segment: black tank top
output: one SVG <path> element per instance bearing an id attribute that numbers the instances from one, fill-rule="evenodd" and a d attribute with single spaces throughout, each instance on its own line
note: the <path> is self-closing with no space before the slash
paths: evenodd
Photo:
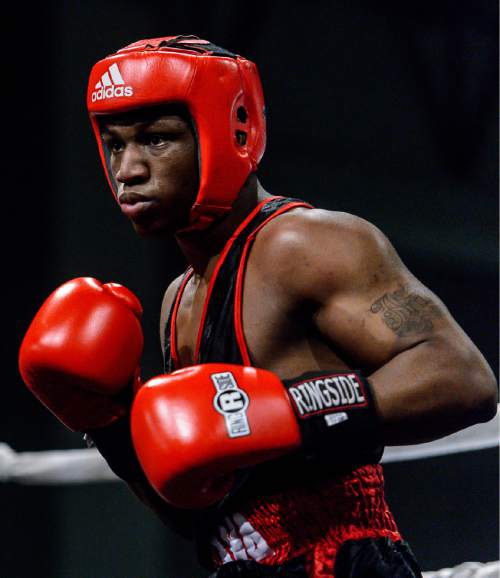
<path id="1" fill-rule="evenodd" d="M 241 317 L 243 277 L 249 252 L 258 231 L 275 217 L 297 207 L 313 208 L 308 204 L 299 200 L 282 197 L 271 197 L 260 203 L 238 228 L 224 248 L 217 263 L 210 283 L 201 320 L 194 359 L 196 364 L 209 363 L 230 363 L 242 365 L 253 365 L 245 340 Z M 164 351 L 165 372 L 169 373 L 181 367 L 178 360 L 175 338 L 175 328 L 177 313 L 185 286 L 193 274 L 193 270 L 189 267 L 184 275 L 169 315 L 165 330 Z"/>

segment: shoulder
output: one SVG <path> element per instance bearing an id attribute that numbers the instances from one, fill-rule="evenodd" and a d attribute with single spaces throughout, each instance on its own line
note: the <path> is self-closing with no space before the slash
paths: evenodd
<path id="1" fill-rule="evenodd" d="M 164 348 L 165 331 L 169 316 L 172 307 L 178 290 L 181 284 L 184 274 L 181 274 L 170 283 L 165 292 L 162 301 L 160 316 L 160 337 L 162 352 Z"/>
<path id="2" fill-rule="evenodd" d="M 288 280 L 290 285 L 316 282 L 338 284 L 347 279 L 352 281 L 362 275 L 387 265 L 400 266 L 400 262 L 394 249 L 388 239 L 375 225 L 360 217 L 348 213 L 318 209 L 297 209 L 277 217 L 261 230 L 256 240 L 254 250 L 259 269 L 269 275 L 277 275 Z"/>
<path id="3" fill-rule="evenodd" d="M 334 243 L 340 246 L 350 246 L 353 242 L 357 245 L 384 242 L 385 236 L 375 225 L 364 219 L 350 213 L 317 209 L 298 208 L 274 218 L 259 234 L 259 240 L 273 245 L 273 250 L 292 251 L 300 251 L 305 252 L 319 248 L 310 241 L 319 240 L 326 241 L 330 244 Z"/>

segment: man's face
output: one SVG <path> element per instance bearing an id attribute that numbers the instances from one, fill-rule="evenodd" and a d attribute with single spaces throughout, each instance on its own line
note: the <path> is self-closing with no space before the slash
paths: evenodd
<path id="1" fill-rule="evenodd" d="M 100 124 L 103 143 L 109 154 L 111 172 L 118 186 L 117 195 L 120 206 L 123 212 L 131 221 L 136 231 L 143 236 L 160 235 L 164 233 L 171 233 L 187 224 L 190 210 L 196 198 L 198 187 L 198 173 L 197 146 L 189 124 L 184 115 L 177 114 L 175 110 L 142 109 L 137 111 L 102 118 Z"/>

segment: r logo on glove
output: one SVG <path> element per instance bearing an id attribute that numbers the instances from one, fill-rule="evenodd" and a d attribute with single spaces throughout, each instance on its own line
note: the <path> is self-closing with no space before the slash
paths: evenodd
<path id="1" fill-rule="evenodd" d="M 226 426 L 229 437 L 238 437 L 251 434 L 246 413 L 249 403 L 248 395 L 243 390 L 239 388 L 233 374 L 229 371 L 225 372 L 212 374 L 211 378 L 218 393 L 215 396 L 213 402 L 215 409 L 225 418 Z"/>

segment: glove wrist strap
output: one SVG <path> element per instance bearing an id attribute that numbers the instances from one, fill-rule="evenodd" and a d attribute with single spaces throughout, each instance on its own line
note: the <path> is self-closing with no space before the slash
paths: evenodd
<path id="1" fill-rule="evenodd" d="M 354 463 L 379 461 L 383 448 L 380 423 L 376 411 L 370 384 L 360 371 L 333 371 L 310 372 L 283 382 L 295 412 L 302 436 L 304 450 L 309 458 L 327 454 L 339 461 Z"/>

